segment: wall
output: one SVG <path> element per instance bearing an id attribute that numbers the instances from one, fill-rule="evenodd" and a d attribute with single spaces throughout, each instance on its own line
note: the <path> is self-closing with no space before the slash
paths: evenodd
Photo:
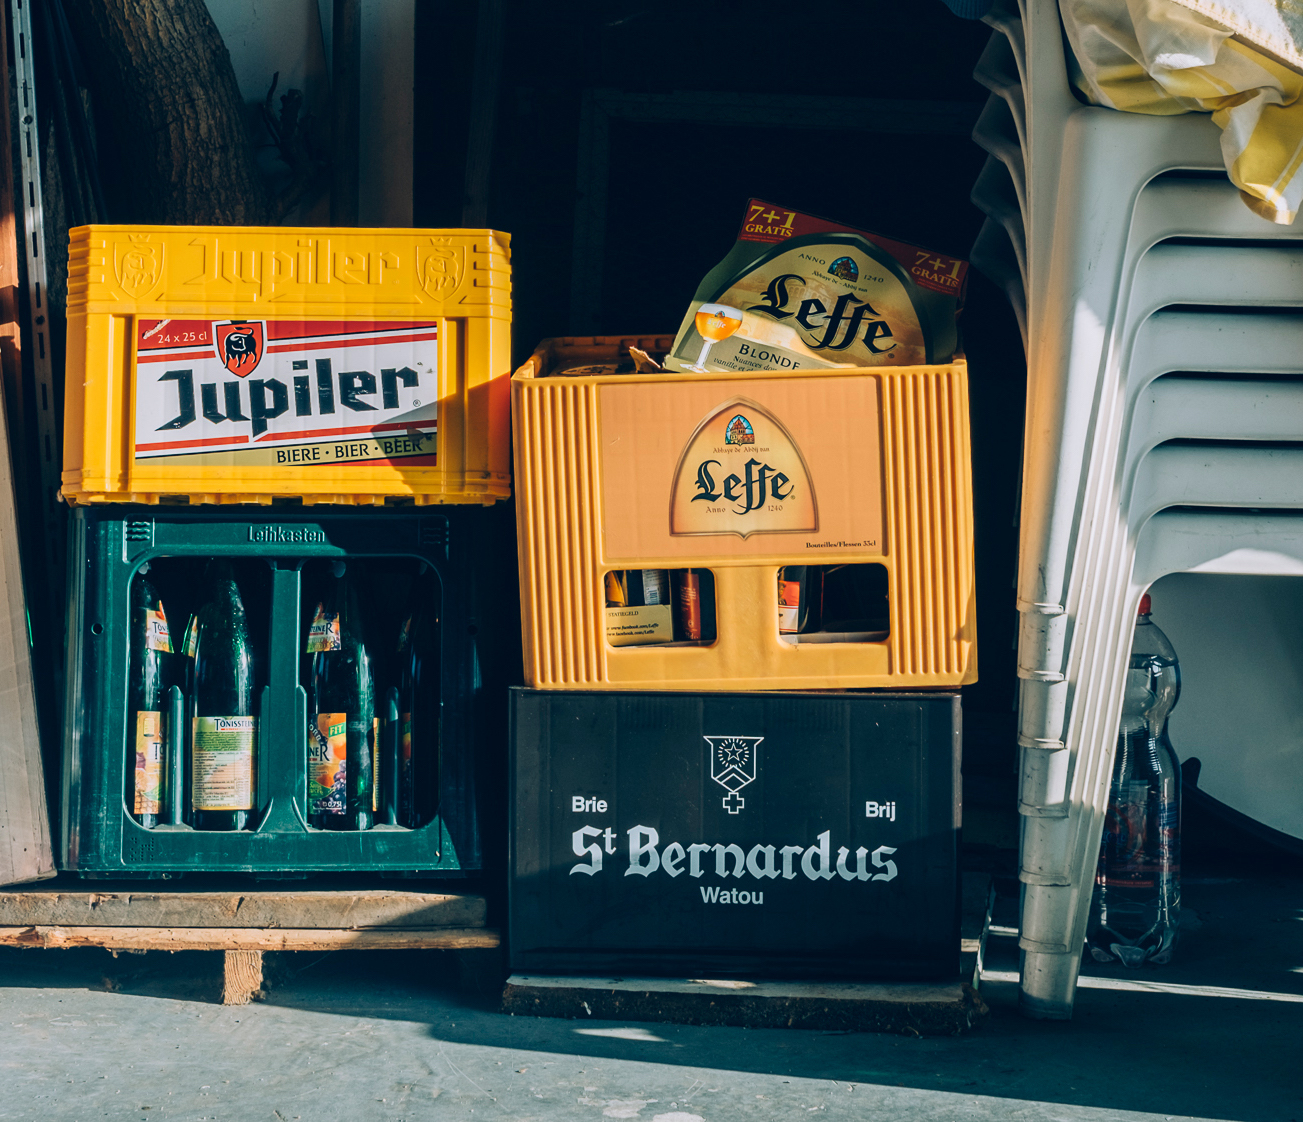
<path id="1" fill-rule="evenodd" d="M 359 223 L 364 226 L 410 226 L 412 219 L 412 113 L 414 0 L 362 0 L 361 97 Z M 260 103 L 265 98 L 273 72 L 281 73 L 274 104 L 278 110 L 280 95 L 290 87 L 303 90 L 306 108 L 321 122 L 323 143 L 330 119 L 330 22 L 333 0 L 207 0 L 208 8 L 228 48 L 242 95 L 247 102 Z M 328 202 L 324 200 L 290 216 L 289 221 L 324 225 L 328 220 Z M 265 167 L 275 165 L 274 150 L 266 149 L 260 154 Z"/>

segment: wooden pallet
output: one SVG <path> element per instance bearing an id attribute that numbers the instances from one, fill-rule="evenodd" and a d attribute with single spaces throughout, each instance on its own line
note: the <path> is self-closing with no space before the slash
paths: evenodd
<path id="1" fill-rule="evenodd" d="M 477 895 L 379 889 L 335 890 L 233 889 L 192 891 L 181 888 L 98 885 L 93 891 L 78 881 L 0 891 L 0 946 L 35 948 L 99 947 L 113 951 L 224 951 L 224 1004 L 248 1004 L 262 989 L 262 955 L 268 951 L 319 951 L 375 949 L 471 949 L 499 947 L 500 934 L 486 925 L 486 900 Z"/>

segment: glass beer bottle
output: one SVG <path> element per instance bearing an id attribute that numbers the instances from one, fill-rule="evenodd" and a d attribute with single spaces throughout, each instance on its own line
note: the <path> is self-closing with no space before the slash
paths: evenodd
<path id="1" fill-rule="evenodd" d="M 163 813 L 167 768 L 167 714 L 165 696 L 172 647 L 164 609 L 156 589 L 144 576 L 142 570 L 131 585 L 131 632 L 129 682 L 128 769 L 128 802 L 135 820 L 148 830 L 157 826 Z"/>
<path id="2" fill-rule="evenodd" d="M 254 805 L 257 720 L 254 709 L 254 668 L 245 609 L 229 562 L 215 561 L 208 566 L 202 583 L 210 597 L 197 614 L 195 623 L 192 683 L 189 700 L 192 826 L 202 830 L 239 830 L 249 828 Z"/>
<path id="3" fill-rule="evenodd" d="M 310 824 L 319 829 L 366 830 L 373 825 L 378 809 L 377 767 L 379 750 L 372 663 L 365 641 L 356 591 L 343 562 L 335 562 L 333 587 L 318 605 L 309 628 L 306 648 L 311 657 L 308 738 L 308 808 Z"/>
<path id="4" fill-rule="evenodd" d="M 400 661 L 398 763 L 399 824 L 412 829 L 421 826 L 432 820 L 437 808 L 441 697 L 440 626 L 437 593 L 428 582 L 418 578 L 409 610 L 400 630 L 398 648 Z"/>

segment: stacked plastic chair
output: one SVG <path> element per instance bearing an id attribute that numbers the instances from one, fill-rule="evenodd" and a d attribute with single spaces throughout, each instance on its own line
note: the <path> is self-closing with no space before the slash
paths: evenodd
<path id="1" fill-rule="evenodd" d="M 1303 316 L 1289 311 L 1303 304 L 1303 226 L 1278 227 L 1250 213 L 1225 175 L 1216 128 L 1204 114 L 1154 118 L 1084 105 L 1070 91 L 1058 6 L 1051 0 L 1003 0 L 986 20 L 997 30 L 975 74 L 993 93 L 973 135 L 992 154 L 973 196 L 990 217 L 974 250 L 973 262 L 1005 286 L 1023 323 L 1029 370 L 1018 583 L 1019 614 L 1022 1007 L 1031 1017 L 1066 1019 L 1071 1015 L 1108 795 L 1132 631 L 1141 594 L 1159 576 L 1185 571 L 1298 575 L 1303 549 Z"/>

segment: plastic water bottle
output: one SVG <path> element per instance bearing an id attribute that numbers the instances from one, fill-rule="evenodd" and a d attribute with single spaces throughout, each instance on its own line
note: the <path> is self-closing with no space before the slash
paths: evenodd
<path id="1" fill-rule="evenodd" d="M 1179 920 L 1180 771 L 1178 759 L 1167 735 L 1168 719 L 1180 693 L 1179 661 L 1168 639 L 1151 620 L 1149 594 L 1141 599 L 1127 672 L 1120 729 L 1088 932 L 1091 955 L 1099 962 L 1120 961 L 1129 967 L 1170 961 Z"/>

